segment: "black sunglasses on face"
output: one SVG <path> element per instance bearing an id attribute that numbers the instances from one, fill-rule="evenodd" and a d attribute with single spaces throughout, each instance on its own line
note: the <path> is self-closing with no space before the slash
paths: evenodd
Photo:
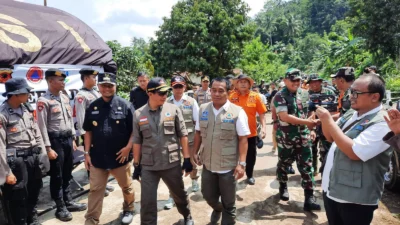
<path id="1" fill-rule="evenodd" d="M 160 96 L 164 96 L 169 94 L 169 91 L 157 91 L 156 93 Z"/>

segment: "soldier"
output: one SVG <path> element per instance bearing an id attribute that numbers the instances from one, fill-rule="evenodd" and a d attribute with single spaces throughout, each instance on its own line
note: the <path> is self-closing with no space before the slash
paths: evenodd
<path id="1" fill-rule="evenodd" d="M 40 225 L 37 214 L 36 207 L 40 191 L 42 187 L 42 176 L 48 172 L 50 166 L 41 135 L 36 122 L 33 116 L 33 108 L 27 103 L 30 91 L 32 88 L 28 86 L 26 79 L 20 78 L 12 78 L 5 83 L 6 92 L 2 95 L 8 99 L 0 107 L 0 149 L 1 153 L 0 157 L 2 162 L 8 162 L 1 165 L 5 167 L 6 179 L 6 183 L 2 189 L 5 200 L 11 219 L 10 223 L 16 225 Z"/>
<path id="2" fill-rule="evenodd" d="M 304 208 L 305 211 L 316 210 L 321 210 L 320 205 L 316 204 L 313 193 L 315 185 L 313 174 L 311 150 L 311 144 L 309 140 L 309 129 L 313 129 L 316 125 L 316 121 L 305 118 L 302 108 L 300 97 L 298 93 L 298 89 L 300 86 L 300 80 L 301 78 L 299 69 L 289 69 L 284 80 L 286 86 L 276 94 L 273 102 L 279 120 L 277 132 L 278 152 L 279 160 L 277 166 L 277 179 L 280 183 L 279 191 L 281 200 L 285 201 L 289 201 L 289 194 L 287 188 L 287 184 L 288 178 L 286 169 L 295 160 L 302 178 L 302 186 L 304 190 L 305 197 Z"/>
<path id="3" fill-rule="evenodd" d="M 190 152 L 192 152 L 194 136 L 194 125 L 197 119 L 198 119 L 198 115 L 199 107 L 196 101 L 192 98 L 184 94 L 186 87 L 186 83 L 184 78 L 180 76 L 176 76 L 171 79 L 171 83 L 173 94 L 167 101 L 169 103 L 174 104 L 179 107 L 182 113 L 183 117 L 185 121 L 185 125 L 188 133 L 188 137 Z M 196 169 L 195 164 L 193 170 L 190 175 L 192 182 L 192 192 L 196 192 L 199 191 L 199 186 L 197 181 L 199 177 L 197 167 Z M 174 205 L 173 200 L 171 195 L 164 208 L 169 209 Z"/>
<path id="4" fill-rule="evenodd" d="M 97 225 L 101 214 L 104 196 L 103 194 L 106 188 L 107 181 L 110 174 L 114 176 L 122 190 L 124 199 L 123 208 L 122 224 L 130 224 L 133 219 L 135 197 L 131 175 L 131 166 L 130 162 L 133 158 L 132 149 L 132 126 L 134 109 L 129 102 L 116 95 L 116 78 L 114 74 L 109 73 L 99 74 L 99 87 L 102 97 L 93 102 L 86 111 L 84 124 L 83 127 L 85 131 L 85 168 L 91 172 L 90 181 L 90 190 L 88 198 L 89 207 L 85 216 L 86 220 L 85 225 Z"/>
<path id="5" fill-rule="evenodd" d="M 354 68 L 352 67 L 341 67 L 336 74 L 332 75 L 331 74 L 331 78 L 335 79 L 335 83 L 337 86 L 338 90 L 342 93 L 343 93 L 340 99 L 339 100 L 339 104 L 340 116 L 342 116 L 347 112 L 351 110 L 350 92 L 350 88 L 353 83 L 354 83 L 355 79 Z M 339 117 L 339 114 L 333 117 L 336 119 Z"/>
<path id="6" fill-rule="evenodd" d="M 52 198 L 56 203 L 57 209 L 55 214 L 58 219 L 62 221 L 68 221 L 72 220 L 72 214 L 69 212 L 79 211 L 83 211 L 87 208 L 86 204 L 77 203 L 72 200 L 70 185 L 70 181 L 72 177 L 73 155 L 73 150 L 76 150 L 76 145 L 74 141 L 75 137 L 75 132 L 71 107 L 69 104 L 69 97 L 62 93 L 63 89 L 64 91 L 66 74 L 60 70 L 51 68 L 45 72 L 45 76 L 48 86 L 48 90 L 38 99 L 37 106 L 37 111 L 38 125 L 42 135 L 47 154 L 50 160 L 50 193 Z"/>
<path id="7" fill-rule="evenodd" d="M 209 76 L 203 75 L 201 78 L 201 88 L 194 93 L 194 98 L 198 103 L 200 105 L 211 101 L 211 95 L 209 85 L 210 80 Z"/>
<path id="8" fill-rule="evenodd" d="M 318 176 L 318 144 L 321 143 L 320 155 L 319 159 L 322 163 L 320 171 L 323 171 L 324 164 L 324 160 L 326 155 L 329 150 L 331 144 L 325 138 L 322 132 L 322 126 L 318 125 L 315 130 L 311 130 L 310 135 L 312 142 L 313 165 L 314 171 L 314 176 Z M 309 96 L 316 94 L 336 96 L 334 92 L 331 90 L 322 86 L 323 79 L 317 74 L 311 74 L 307 82 L 309 85 L 309 91 L 308 89 Z M 308 111 L 308 117 L 315 116 L 315 111 Z M 310 101 L 310 99 L 307 100 Z"/>
<path id="9" fill-rule="evenodd" d="M 130 95 L 130 101 L 133 105 L 135 109 L 139 109 L 140 108 L 147 103 L 148 99 L 148 96 L 146 92 L 147 85 L 149 81 L 149 78 L 147 74 L 143 72 L 139 72 L 137 76 L 137 80 L 139 84 L 139 87 L 136 87 L 131 90 Z"/>
<path id="10" fill-rule="evenodd" d="M 228 101 L 228 92 L 230 84 L 228 80 L 221 78 L 215 78 L 211 83 L 212 102 L 200 106 L 199 117 L 196 122 L 196 129 L 193 159 L 197 165 L 204 164 L 202 175 L 202 193 L 204 198 L 213 209 L 210 220 L 211 224 L 217 224 L 222 214 L 222 219 L 221 224 L 235 224 L 236 218 L 236 208 L 235 204 L 236 196 L 236 188 L 237 180 L 244 176 L 246 164 L 247 144 L 248 139 L 247 136 L 251 133 L 249 127 L 245 111 L 240 107 Z M 201 143 L 205 147 L 198 156 Z M 221 197 L 221 202 L 218 201 Z"/>
<path id="11" fill-rule="evenodd" d="M 101 97 L 100 93 L 93 88 L 96 86 L 96 78 L 98 74 L 98 71 L 90 68 L 84 68 L 79 71 L 81 75 L 81 79 L 83 83 L 83 87 L 80 90 L 75 97 L 74 101 L 74 105 L 76 114 L 77 130 L 81 136 L 84 144 L 84 137 L 85 131 L 83 128 L 83 124 L 85 117 L 85 111 L 93 101 Z M 108 196 L 110 191 L 114 191 L 114 187 L 107 184 L 105 192 L 105 196 Z M 88 174 L 90 177 L 90 173 L 88 170 Z"/>
<path id="12" fill-rule="evenodd" d="M 134 157 L 134 163 L 135 169 L 133 177 L 139 180 L 141 175 L 141 225 L 152 225 L 157 224 L 157 188 L 161 178 L 167 186 L 173 198 L 179 212 L 184 218 L 185 225 L 190 225 L 194 224 L 191 215 L 190 206 L 188 196 L 185 190 L 181 172 L 185 171 L 186 177 L 192 171 L 192 167 L 188 145 L 188 136 L 181 110 L 175 105 L 166 102 L 168 93 L 172 89 L 166 85 L 165 79 L 157 77 L 150 80 L 147 87 L 147 92 L 149 96 L 148 104 L 137 110 L 134 115 L 133 129 Z M 181 164 L 181 156 L 179 152 L 181 146 L 184 159 L 182 167 Z"/>

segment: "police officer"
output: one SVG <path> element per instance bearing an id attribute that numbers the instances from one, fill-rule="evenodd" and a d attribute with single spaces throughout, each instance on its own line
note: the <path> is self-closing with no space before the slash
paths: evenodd
<path id="1" fill-rule="evenodd" d="M 354 68 L 352 67 L 341 67 L 336 74 L 332 75 L 331 74 L 331 78 L 335 79 L 335 82 L 339 91 L 341 92 L 341 95 L 339 99 L 339 104 L 340 116 L 342 116 L 350 110 L 352 111 L 351 107 L 350 96 L 350 88 L 353 83 L 354 83 L 355 79 Z"/>
<path id="2" fill-rule="evenodd" d="M 161 178 L 167 186 L 173 198 L 179 212 L 184 217 L 185 225 L 190 225 L 194 224 L 191 214 L 188 196 L 185 190 L 182 175 L 183 169 L 186 173 L 186 177 L 192 171 L 192 167 L 188 143 L 188 134 L 185 125 L 185 120 L 178 106 L 166 102 L 168 93 L 172 89 L 166 85 L 165 79 L 157 77 L 150 80 L 147 87 L 147 92 L 149 96 L 148 104 L 135 111 L 133 126 L 134 162 L 135 169 L 134 174 L 134 179 L 139 179 L 142 174 L 141 185 L 141 225 L 152 225 L 157 224 L 157 188 Z M 182 167 L 180 166 L 181 160 L 180 148 L 183 154 L 184 160 Z"/>
<path id="3" fill-rule="evenodd" d="M 109 173 L 114 176 L 122 190 L 124 198 L 122 224 L 129 224 L 132 222 L 134 210 L 134 201 L 135 199 L 131 174 L 131 166 L 130 162 L 133 156 L 132 151 L 132 128 L 133 114 L 134 110 L 131 103 L 116 95 L 116 75 L 109 73 L 99 74 L 99 87 L 102 97 L 92 102 L 86 112 L 85 119 L 83 127 L 85 131 L 85 163 L 86 169 L 91 171 L 90 180 L 90 190 L 88 200 L 88 210 L 85 216 L 86 220 L 85 225 L 95 225 L 99 223 L 99 219 L 101 214 L 105 190 Z"/>
<path id="4" fill-rule="evenodd" d="M 315 185 L 312 165 L 311 144 L 309 140 L 309 129 L 313 129 L 316 125 L 316 121 L 306 118 L 303 112 L 301 99 L 298 93 L 301 78 L 299 69 L 289 69 L 286 74 L 284 81 L 286 86 L 275 95 L 273 104 L 275 106 L 279 121 L 277 131 L 278 153 L 279 160 L 277 166 L 277 179 L 280 183 L 279 191 L 281 200 L 285 201 L 289 201 L 289 194 L 287 188 L 287 184 L 288 178 L 286 169 L 295 159 L 302 178 L 302 185 L 305 195 L 304 210 L 308 211 L 313 210 L 321 210 L 320 205 L 316 204 L 313 195 Z"/>
<path id="5" fill-rule="evenodd" d="M 68 221 L 72 220 L 72 214 L 69 212 L 86 210 L 86 204 L 77 203 L 72 200 L 70 185 L 70 181 L 72 177 L 73 155 L 72 151 L 77 149 L 74 141 L 75 137 L 75 132 L 71 107 L 69 104 L 69 97 L 61 92 L 64 91 L 66 74 L 58 69 L 51 68 L 45 72 L 45 76 L 48 86 L 48 90 L 38 99 L 37 106 L 37 111 L 38 125 L 42 135 L 47 154 L 50 160 L 50 191 L 52 199 L 56 202 L 57 209 L 55 214 L 58 219 L 62 221 Z"/>
<path id="6" fill-rule="evenodd" d="M 101 97 L 100 93 L 95 90 L 94 88 L 96 84 L 96 78 L 98 74 L 98 71 L 90 68 L 84 68 L 79 71 L 81 75 L 81 79 L 83 83 L 83 87 L 80 90 L 75 97 L 74 101 L 74 105 L 76 114 L 76 126 L 77 130 L 84 141 L 84 136 L 85 132 L 83 129 L 83 124 L 85 116 L 85 111 L 93 101 Z M 114 191 L 113 187 L 107 184 L 105 192 L 105 196 L 109 196 L 109 191 Z M 88 170 L 88 174 L 90 174 L 89 172 Z"/>
<path id="7" fill-rule="evenodd" d="M 168 98 L 167 102 L 175 105 L 179 107 L 183 115 L 185 121 L 185 125 L 188 133 L 188 137 L 189 147 L 191 151 L 193 147 L 194 133 L 194 126 L 195 122 L 198 118 L 199 107 L 196 101 L 192 98 L 184 94 L 186 87 L 186 82 L 184 78 L 180 76 L 175 76 L 171 79 L 171 83 L 173 94 L 172 96 Z M 191 172 L 190 176 L 192 180 L 192 192 L 196 192 L 199 191 L 199 186 L 197 181 L 199 177 L 198 174 L 198 170 L 194 167 L 192 172 Z M 174 204 L 171 195 L 164 208 L 168 209 L 172 208 L 173 204 Z"/>
<path id="8" fill-rule="evenodd" d="M 325 157 L 331 145 L 325 138 L 322 132 L 322 126 L 318 125 L 315 130 L 310 130 L 310 135 L 312 142 L 313 165 L 314 171 L 314 176 L 317 176 L 318 172 L 318 144 L 321 143 L 320 160 L 322 163 L 320 171 L 323 171 Z M 330 89 L 326 88 L 322 86 L 323 79 L 317 74 L 310 74 L 307 84 L 309 84 L 309 91 L 308 89 L 309 96 L 316 95 L 327 95 L 336 96 L 334 92 Z M 308 117 L 315 115 L 315 111 L 308 111 Z M 307 101 L 310 102 L 310 97 Z"/>
<path id="9" fill-rule="evenodd" d="M 194 98 L 198 103 L 200 105 L 211 101 L 211 95 L 209 86 L 210 80 L 209 76 L 203 75 L 201 78 L 201 88 L 194 93 Z"/>
<path id="10" fill-rule="evenodd" d="M 15 78 L 8 80 L 5 84 L 6 92 L 2 95 L 8 99 L 0 107 L 0 141 L 1 161 L 8 161 L 4 166 L 6 174 L 6 183 L 2 189 L 11 219 L 10 223 L 14 225 L 39 225 L 36 208 L 40 191 L 42 187 L 42 177 L 49 169 L 49 163 L 41 135 L 36 122 L 33 116 L 33 108 L 27 103 L 31 87 L 29 87 L 25 79 L 21 78 Z"/>

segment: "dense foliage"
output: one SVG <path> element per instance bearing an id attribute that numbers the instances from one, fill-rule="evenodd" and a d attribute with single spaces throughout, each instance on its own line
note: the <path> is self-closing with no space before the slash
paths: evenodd
<path id="1" fill-rule="evenodd" d="M 213 76 L 224 75 L 231 72 L 233 68 L 240 68 L 257 81 L 264 80 L 271 81 L 283 76 L 286 69 L 292 67 L 300 68 L 305 74 L 318 73 L 327 78 L 339 68 L 343 66 L 354 66 L 359 76 L 364 68 L 371 65 L 376 65 L 388 84 L 388 89 L 400 90 L 400 18 L 400 0 L 268 0 L 261 11 L 252 19 L 248 17 L 249 7 L 243 0 L 185 0 L 179 2 L 173 7 L 170 17 L 164 18 L 164 22 L 156 33 L 156 39 L 148 42 L 134 38 L 131 46 L 124 47 L 115 41 L 107 42 L 113 50 L 115 59 L 119 67 L 118 77 L 121 90 L 126 91 L 132 88 L 136 71 L 145 70 L 167 78 L 176 71 L 203 72 Z"/>

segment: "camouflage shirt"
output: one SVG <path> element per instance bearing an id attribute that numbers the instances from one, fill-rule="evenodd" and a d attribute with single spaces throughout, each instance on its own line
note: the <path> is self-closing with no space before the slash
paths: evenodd
<path id="1" fill-rule="evenodd" d="M 350 88 L 344 92 L 344 95 L 342 99 L 341 100 L 341 104 L 340 113 L 341 117 L 343 115 L 350 110 L 351 110 L 350 93 Z"/>
<path id="2" fill-rule="evenodd" d="M 336 96 L 335 92 L 332 90 L 328 88 L 322 87 L 321 91 L 319 92 L 314 92 L 310 90 L 309 91 L 309 95 L 315 94 L 319 94 L 332 95 Z"/>
<path id="3" fill-rule="evenodd" d="M 278 135 L 285 135 L 289 134 L 291 136 L 298 136 L 300 133 L 302 137 L 307 138 L 309 132 L 308 128 L 304 125 L 293 125 L 283 121 L 279 117 L 279 112 L 286 112 L 290 115 L 292 115 L 298 118 L 304 119 L 306 118 L 304 114 L 303 109 L 301 98 L 301 92 L 292 93 L 285 87 L 275 95 L 273 103 L 277 113 L 279 122 L 278 125 Z"/>

